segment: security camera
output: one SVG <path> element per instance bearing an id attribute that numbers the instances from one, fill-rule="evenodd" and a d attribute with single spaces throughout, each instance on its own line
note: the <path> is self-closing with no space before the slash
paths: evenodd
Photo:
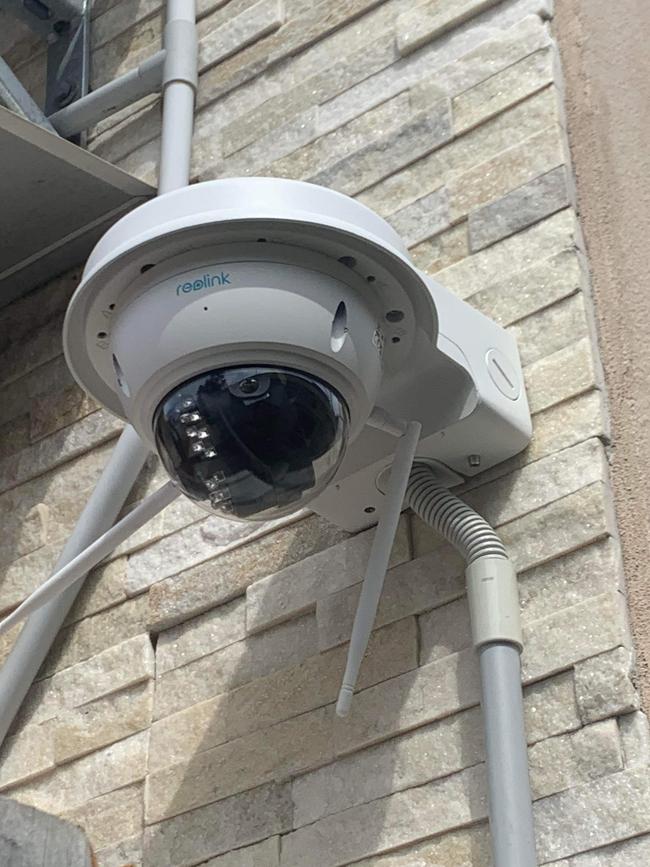
<path id="1" fill-rule="evenodd" d="M 454 483 L 521 450 L 530 436 L 530 423 L 516 346 L 507 333 L 415 268 L 401 239 L 386 222 L 360 203 L 333 191 L 301 182 L 269 178 L 243 178 L 202 183 L 160 196 L 131 211 L 111 228 L 93 250 L 67 314 L 63 340 L 68 363 L 78 382 L 104 406 L 129 422 L 158 453 L 169 475 L 188 497 L 212 512 L 234 519 L 267 520 L 294 512 L 307 505 L 352 530 L 371 523 L 382 498 L 382 483 L 394 449 L 390 436 L 370 421 L 378 409 L 395 418 L 419 420 L 423 428 L 417 459 L 428 460 Z"/>

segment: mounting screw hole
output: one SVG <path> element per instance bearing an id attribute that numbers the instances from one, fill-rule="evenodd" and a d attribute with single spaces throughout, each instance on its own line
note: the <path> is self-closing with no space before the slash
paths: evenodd
<path id="1" fill-rule="evenodd" d="M 395 323 L 401 322 L 404 318 L 404 312 L 400 310 L 395 309 L 387 312 L 385 317 L 388 322 Z"/>
<path id="2" fill-rule="evenodd" d="M 115 303 L 111 303 L 110 305 L 109 303 L 108 309 L 112 311 L 115 309 Z"/>
<path id="3" fill-rule="evenodd" d="M 401 342 L 401 338 L 397 336 L 393 336 L 390 341 L 394 344 Z"/>
<path id="4" fill-rule="evenodd" d="M 258 238 L 257 241 L 259 243 L 265 243 L 267 242 L 267 238 Z"/>
<path id="5" fill-rule="evenodd" d="M 97 335 L 98 340 L 99 339 L 103 339 L 107 337 L 107 332 L 105 331 L 99 331 Z"/>
<path id="6" fill-rule="evenodd" d="M 149 270 L 155 267 L 155 263 L 150 263 L 143 265 L 140 269 L 140 273 L 143 274 L 147 272 Z"/>
<path id="7" fill-rule="evenodd" d="M 341 256 L 338 261 L 345 266 L 352 269 L 356 267 L 358 261 L 354 257 L 350 256 Z"/>
<path id="8" fill-rule="evenodd" d="M 207 312 L 208 311 L 208 307 L 206 305 L 205 307 L 204 305 L 203 310 Z"/>
<path id="9" fill-rule="evenodd" d="M 366 279 L 368 283 L 372 283 L 376 281 L 376 277 L 373 275 L 368 275 Z"/>
<path id="10" fill-rule="evenodd" d="M 372 506 L 369 506 L 363 509 L 366 514 L 373 514 L 376 510 L 376 508 Z"/>

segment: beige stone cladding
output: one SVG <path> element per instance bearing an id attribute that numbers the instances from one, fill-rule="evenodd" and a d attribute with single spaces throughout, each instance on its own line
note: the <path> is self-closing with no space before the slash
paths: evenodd
<path id="1" fill-rule="evenodd" d="M 321 183 L 354 196 L 386 217 L 405 238 L 417 263 L 454 292 L 510 330 L 519 343 L 534 425 L 528 450 L 466 484 L 461 494 L 498 528 L 517 566 L 526 642 L 523 664 L 525 710 L 540 862 L 566 867 L 637 867 L 650 861 L 650 738 L 635 686 L 634 652 L 627 625 L 623 574 L 610 494 L 606 400 L 592 336 L 588 274 L 576 212 L 564 129 L 561 74 L 546 0 L 314 0 L 199 0 L 200 74 L 193 179 L 244 174 L 280 175 Z M 445 543 L 411 514 L 403 516 L 352 714 L 345 722 L 333 714 L 350 628 L 373 530 L 351 536 L 311 513 L 260 527 L 229 524 L 179 500 L 121 547 L 91 575 L 37 679 L 0 755 L 0 791 L 20 801 L 65 817 L 87 830 L 101 867 L 341 867 L 490 867 L 477 662 L 471 644 L 461 562 Z M 9 611 L 45 578 L 107 459 L 121 424 L 80 393 L 61 359 L 61 318 L 79 275 L 71 272 L 0 311 L 0 610 Z M 93 78 L 96 86 L 132 67 L 161 46 L 161 0 L 96 0 L 93 11 Z M 158 97 L 148 97 L 90 130 L 90 150 L 151 182 L 156 179 L 160 110 Z M 20 41 L 5 55 L 35 94 L 43 84 L 43 57 Z M 133 493 L 132 504 L 161 483 L 164 475 L 152 457 Z M 15 639 L 15 631 L 0 643 L 2 659 Z"/>

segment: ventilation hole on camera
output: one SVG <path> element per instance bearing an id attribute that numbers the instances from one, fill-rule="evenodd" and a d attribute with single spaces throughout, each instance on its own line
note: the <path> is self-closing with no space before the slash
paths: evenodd
<path id="1" fill-rule="evenodd" d="M 126 397 L 130 397 L 130 390 L 127 383 L 120 365 L 115 355 L 113 355 L 112 358 L 113 365 L 118 385 Z"/>
<path id="2" fill-rule="evenodd" d="M 390 341 L 394 344 L 401 342 L 401 338 L 397 336 L 393 336 Z"/>
<path id="3" fill-rule="evenodd" d="M 352 269 L 356 267 L 358 261 L 354 257 L 350 256 L 341 256 L 338 261 L 345 266 Z"/>
<path id="4" fill-rule="evenodd" d="M 401 322 L 404 318 L 404 312 L 397 309 L 393 309 L 386 313 L 385 317 L 388 322 L 395 323 Z"/>
<path id="5" fill-rule="evenodd" d="M 143 265 L 140 269 L 140 273 L 143 274 L 155 267 L 155 263 L 150 263 Z"/>
<path id="6" fill-rule="evenodd" d="M 363 509 L 366 514 L 373 514 L 376 510 L 377 509 L 373 506 L 369 506 Z"/>
<path id="7" fill-rule="evenodd" d="M 259 243 L 265 243 L 267 242 L 267 238 L 258 238 L 257 241 Z"/>
<path id="8" fill-rule="evenodd" d="M 347 310 L 345 302 L 341 301 L 338 306 L 332 322 L 331 333 L 331 347 L 334 352 L 339 352 L 343 346 L 348 332 L 347 325 Z"/>

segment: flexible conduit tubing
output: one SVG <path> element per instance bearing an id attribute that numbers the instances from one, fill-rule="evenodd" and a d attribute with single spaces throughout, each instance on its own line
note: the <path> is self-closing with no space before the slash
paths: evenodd
<path id="1" fill-rule="evenodd" d="M 189 185 L 190 176 L 195 97 L 198 84 L 198 51 L 195 0 L 169 0 L 167 7 L 167 20 L 164 35 L 165 59 L 163 69 L 163 100 L 161 146 L 158 193 L 163 194 Z"/>
<path id="2" fill-rule="evenodd" d="M 465 559 L 473 637 L 479 659 L 489 798 L 489 814 L 494 867 L 537 867 L 534 830 L 522 696 L 520 655 L 522 647 L 516 577 L 504 545 L 492 527 L 470 507 L 437 482 L 430 468 L 420 464 L 413 467 L 406 494 L 406 502 L 424 521 L 443 535 Z"/>
<path id="3" fill-rule="evenodd" d="M 27 620 L 13 648 L 0 671 L 0 744 L 4 739 L 25 697 L 85 580 L 84 576 L 63 593 L 49 602 Z M 149 450 L 132 427 L 127 426 L 120 437 L 103 472 L 57 562 L 54 571 L 60 570 L 112 526 L 147 458 Z"/>

